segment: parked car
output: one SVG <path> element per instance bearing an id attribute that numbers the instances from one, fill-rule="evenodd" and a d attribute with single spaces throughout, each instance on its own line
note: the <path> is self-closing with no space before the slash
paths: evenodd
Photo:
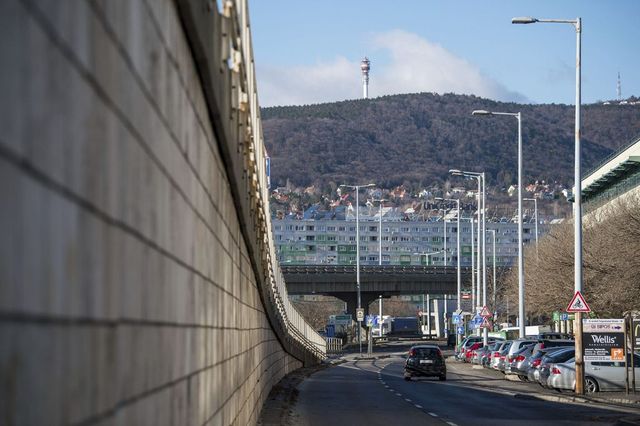
<path id="1" fill-rule="evenodd" d="M 569 347 L 556 351 L 543 357 L 542 361 L 539 367 L 539 374 L 538 383 L 543 387 L 549 387 L 548 383 L 548 379 L 550 375 L 552 364 L 556 364 L 565 362 L 571 359 L 575 356 L 575 347 Z"/>
<path id="2" fill-rule="evenodd" d="M 467 336 L 460 344 L 456 349 L 455 354 L 456 359 L 463 360 L 465 355 L 466 349 L 474 343 L 480 342 L 483 338 L 480 336 Z"/>
<path id="3" fill-rule="evenodd" d="M 475 354 L 475 352 L 483 346 L 483 342 L 479 341 L 472 344 L 468 348 L 464 349 L 464 356 L 463 361 L 466 362 L 472 362 L 472 358 Z"/>
<path id="4" fill-rule="evenodd" d="M 425 376 L 430 377 L 437 376 L 442 381 L 446 380 L 446 366 L 444 357 L 439 347 L 435 345 L 419 345 L 411 347 L 404 365 L 404 379 L 408 381 L 413 377 L 420 376 Z"/>
<path id="5" fill-rule="evenodd" d="M 562 347 L 575 346 L 575 340 L 569 339 L 538 339 L 534 347 L 534 354 L 540 350 L 553 347 Z"/>
<path id="6" fill-rule="evenodd" d="M 619 391 L 625 389 L 626 384 L 625 377 L 625 365 L 624 361 L 586 361 L 584 370 L 585 378 L 584 386 L 585 392 L 592 393 L 599 391 Z M 550 365 L 550 374 L 547 382 L 548 386 L 560 390 L 575 390 L 575 357 L 565 362 Z M 634 373 L 636 381 L 636 388 L 640 387 L 640 355 L 634 353 Z M 630 366 L 630 355 L 628 361 Z M 630 376 L 630 387 L 632 381 Z"/>
<path id="7" fill-rule="evenodd" d="M 509 346 L 511 345 L 512 341 L 509 340 L 505 341 L 493 352 L 490 367 L 493 369 L 500 370 L 500 363 L 503 363 L 505 354 L 508 350 Z"/>
<path id="8" fill-rule="evenodd" d="M 517 375 L 521 380 L 526 381 L 528 380 L 526 366 L 526 362 L 532 354 L 533 349 L 534 345 L 527 345 L 511 356 L 508 368 L 506 370 L 511 374 Z"/>
<path id="9" fill-rule="evenodd" d="M 492 359 L 494 354 L 501 345 L 502 345 L 504 341 L 500 340 L 489 345 L 487 353 L 483 356 L 481 364 L 483 367 L 490 368 Z"/>
<path id="10" fill-rule="evenodd" d="M 532 354 L 525 362 L 524 368 L 526 372 L 528 381 L 536 383 L 539 381 L 539 368 L 543 357 L 556 351 L 563 349 L 567 347 L 553 347 L 551 348 L 543 349 L 536 352 L 533 350 Z"/>
<path id="11" fill-rule="evenodd" d="M 488 340 L 487 344 L 486 346 L 482 346 L 478 348 L 471 351 L 470 361 L 472 364 L 481 365 L 483 360 L 490 352 L 490 348 L 495 342 L 495 340 Z"/>
<path id="12" fill-rule="evenodd" d="M 498 360 L 496 365 L 496 369 L 504 373 L 505 371 L 505 365 L 508 355 L 509 350 L 511 346 L 513 343 L 513 341 L 509 341 L 507 344 L 502 347 L 500 351 L 498 356 Z"/>
<path id="13" fill-rule="evenodd" d="M 513 342 L 509 349 L 508 356 L 511 357 L 518 352 L 523 348 L 527 346 L 534 345 L 535 345 L 537 341 L 531 339 L 526 338 L 522 339 L 519 339 L 513 340 Z"/>

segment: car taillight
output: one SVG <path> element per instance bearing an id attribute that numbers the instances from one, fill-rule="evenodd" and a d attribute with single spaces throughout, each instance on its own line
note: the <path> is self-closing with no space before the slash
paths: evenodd
<path id="1" fill-rule="evenodd" d="M 416 355 L 416 351 L 413 349 L 409 351 L 409 355 L 410 357 L 414 357 Z"/>
<path id="2" fill-rule="evenodd" d="M 493 353 L 493 356 L 498 357 L 500 356 L 500 352 L 497 351 Z"/>
<path id="3" fill-rule="evenodd" d="M 535 359 L 534 361 L 533 359 L 532 366 L 534 367 L 538 367 L 541 363 L 541 359 Z"/>
<path id="4" fill-rule="evenodd" d="M 555 374 L 557 375 L 561 374 L 561 372 L 557 367 L 553 367 L 551 370 L 551 374 Z"/>
<path id="5" fill-rule="evenodd" d="M 525 360 L 525 357 L 522 355 L 518 355 L 515 359 L 516 362 L 521 362 Z"/>

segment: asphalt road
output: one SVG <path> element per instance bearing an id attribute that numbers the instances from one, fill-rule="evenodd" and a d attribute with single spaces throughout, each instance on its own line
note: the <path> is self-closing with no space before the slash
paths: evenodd
<path id="1" fill-rule="evenodd" d="M 294 425 L 415 425 L 445 424 L 454 425 L 521 425 L 544 424 L 563 425 L 620 424 L 619 420 L 629 416 L 618 410 L 583 404 L 571 404 L 516 398 L 511 394 L 494 390 L 487 386 L 486 377 L 481 380 L 448 360 L 447 381 L 441 382 L 436 378 L 420 378 L 407 382 L 402 378 L 404 352 L 390 353 L 389 358 L 351 361 L 319 372 L 306 379 L 299 387 L 299 393 L 291 420 Z"/>

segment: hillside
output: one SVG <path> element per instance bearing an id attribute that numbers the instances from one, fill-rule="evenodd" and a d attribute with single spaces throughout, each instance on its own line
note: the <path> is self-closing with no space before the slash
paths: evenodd
<path id="1" fill-rule="evenodd" d="M 273 186 L 283 186 L 288 178 L 293 185 L 304 186 L 315 184 L 321 188 L 329 188 L 332 184 L 373 182 L 387 189 L 402 184 L 409 188 L 418 188 L 445 181 L 448 169 L 455 168 L 487 172 L 489 185 L 506 186 L 516 182 L 517 120 L 510 117 L 473 117 L 471 111 L 477 109 L 510 112 L 522 111 L 524 170 L 527 181 L 541 179 L 569 184 L 573 183 L 574 139 L 574 107 L 569 105 L 527 105 L 498 102 L 466 95 L 420 93 L 306 106 L 264 108 L 262 113 L 265 142 L 272 160 L 271 170 Z M 593 104 L 582 107 L 582 127 L 583 171 L 590 169 L 620 146 L 640 134 L 640 105 L 609 105 Z"/>

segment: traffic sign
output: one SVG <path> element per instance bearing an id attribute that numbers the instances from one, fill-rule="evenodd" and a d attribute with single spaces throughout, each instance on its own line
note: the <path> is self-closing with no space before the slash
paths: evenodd
<path id="1" fill-rule="evenodd" d="M 459 314 L 453 314 L 452 316 L 452 320 L 453 324 L 460 324 L 461 322 L 461 318 Z"/>
<path id="2" fill-rule="evenodd" d="M 356 317 L 358 322 L 362 322 L 364 319 L 364 309 L 362 308 L 357 308 L 356 311 Z"/>
<path id="3" fill-rule="evenodd" d="M 458 328 L 457 326 L 457 334 L 464 335 L 465 333 L 464 327 L 463 326 L 459 326 Z"/>
<path id="4" fill-rule="evenodd" d="M 592 312 L 588 305 L 586 301 L 582 295 L 580 291 L 576 291 L 576 292 L 566 310 L 568 312 Z"/>
<path id="5" fill-rule="evenodd" d="M 367 327 L 372 327 L 376 324 L 375 317 L 376 316 L 371 315 L 367 315 L 365 318 L 365 322 Z"/>
<path id="6" fill-rule="evenodd" d="M 480 316 L 484 317 L 488 317 L 492 316 L 492 315 L 488 309 L 487 305 L 483 306 L 481 312 L 480 311 Z"/>
<path id="7" fill-rule="evenodd" d="M 482 322 L 480 326 L 480 327 L 485 328 L 491 328 L 491 323 L 488 318 L 489 317 L 484 317 Z"/>
<path id="8" fill-rule="evenodd" d="M 483 318 L 481 316 L 477 315 L 473 317 L 472 322 L 475 324 L 473 325 L 480 326 L 483 322 Z"/>

